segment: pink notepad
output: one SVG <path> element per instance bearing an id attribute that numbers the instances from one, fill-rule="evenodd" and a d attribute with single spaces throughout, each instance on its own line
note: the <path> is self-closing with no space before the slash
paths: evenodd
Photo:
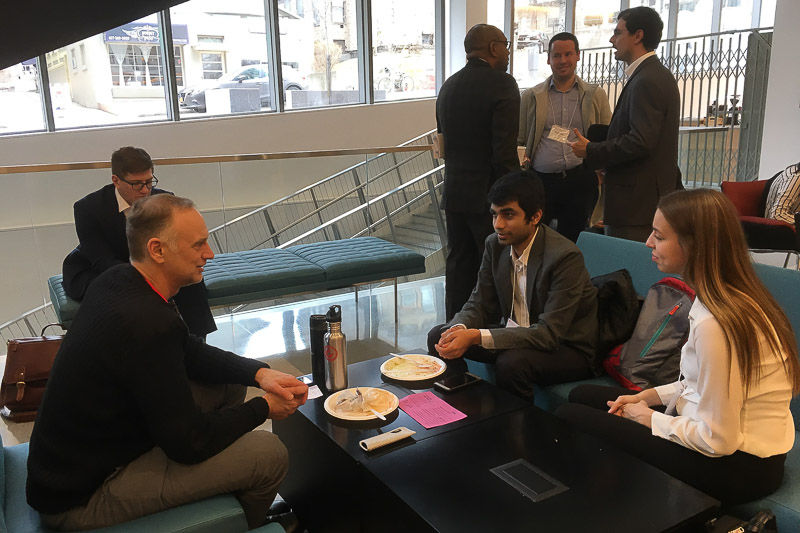
<path id="1" fill-rule="evenodd" d="M 426 392 L 408 395 L 399 401 L 400 408 L 415 420 L 427 429 L 429 429 L 466 418 L 465 414 L 454 408 L 431 392 L 427 391 Z"/>

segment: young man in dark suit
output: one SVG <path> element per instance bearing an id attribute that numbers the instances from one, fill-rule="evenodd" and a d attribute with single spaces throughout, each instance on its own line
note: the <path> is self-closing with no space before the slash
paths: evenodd
<path id="1" fill-rule="evenodd" d="M 444 82 L 436 102 L 437 129 L 444 139 L 445 177 L 442 204 L 447 220 L 447 248 L 445 298 L 446 316 L 448 321 L 466 302 L 474 285 L 480 264 L 484 240 L 492 231 L 486 195 L 492 184 L 500 177 L 511 171 L 519 169 L 516 143 L 519 121 L 520 97 L 518 86 L 513 77 L 506 73 L 509 57 L 509 42 L 499 28 L 484 24 L 478 24 L 470 29 L 465 38 L 464 44 L 467 55 L 467 65 Z"/>
<path id="2" fill-rule="evenodd" d="M 487 238 L 477 283 L 467 303 L 447 324 L 434 327 L 428 335 L 429 353 L 445 358 L 449 365 L 466 367 L 462 357 L 496 364 L 497 386 L 532 401 L 534 384 L 542 385 L 580 380 L 591 376 L 597 333 L 597 291 L 592 284 L 579 249 L 569 240 L 540 222 L 544 205 L 544 191 L 541 179 L 534 173 L 517 171 L 498 180 L 488 194 L 495 233 Z M 493 325 L 495 316 L 502 316 L 501 325 Z"/>
<path id="3" fill-rule="evenodd" d="M 90 284 L 107 269 L 118 264 L 129 263 L 129 251 L 125 232 L 127 215 L 135 201 L 153 194 L 169 193 L 154 187 L 158 182 L 153 172 L 154 166 L 149 154 L 144 149 L 128 146 L 115 151 L 111 157 L 112 183 L 84 197 L 74 204 L 74 217 L 79 244 L 65 259 L 63 265 L 63 283 L 66 294 L 77 302 L 82 300 Z M 175 297 L 175 302 L 191 333 L 203 337 L 217 329 L 209 307 L 206 286 L 202 281 L 196 284 L 183 287 Z"/>
<path id="4" fill-rule="evenodd" d="M 615 57 L 628 65 L 625 70 L 627 79 L 609 124 L 607 140 L 603 142 L 590 142 L 577 131 L 578 141 L 572 143 L 573 152 L 595 169 L 605 168 L 604 226 L 607 235 L 644 242 L 650 234 L 652 221 L 659 199 L 677 188 L 679 181 L 679 171 L 677 162 L 678 132 L 680 121 L 680 96 L 674 76 L 662 64 L 654 51 L 661 39 L 663 24 L 657 12 L 648 7 L 636 7 L 619 12 L 617 26 L 610 41 L 615 49 Z"/>

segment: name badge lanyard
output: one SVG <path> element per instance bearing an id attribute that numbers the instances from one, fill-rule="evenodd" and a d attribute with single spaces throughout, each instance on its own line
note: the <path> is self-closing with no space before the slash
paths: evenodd
<path id="1" fill-rule="evenodd" d="M 575 103 L 572 114 L 566 128 L 563 125 L 563 110 L 561 117 L 561 124 L 555 124 L 552 126 L 548 137 L 561 143 L 566 144 L 570 131 L 571 125 L 574 119 L 575 114 L 580 103 L 580 98 L 578 98 Z M 553 114 L 553 121 L 556 122 L 556 115 L 554 107 L 552 103 L 552 98 L 548 98 L 548 103 Z M 562 93 L 562 104 L 566 94 L 567 93 Z"/>

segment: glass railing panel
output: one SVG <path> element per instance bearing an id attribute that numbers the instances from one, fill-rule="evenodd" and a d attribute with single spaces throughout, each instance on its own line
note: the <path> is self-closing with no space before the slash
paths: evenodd
<path id="1" fill-rule="evenodd" d="M 154 173 L 159 177 L 159 188 L 193 199 L 211 231 L 211 246 L 217 253 L 373 235 L 412 248 L 430 258 L 441 247 L 443 228 L 438 202 L 442 177 L 426 146 L 417 152 L 360 153 L 356 151 L 333 155 L 279 159 L 235 160 L 210 160 L 206 162 L 156 161 Z M 78 243 L 73 220 L 73 203 L 111 182 L 110 168 L 89 168 L 82 165 L 76 169 L 0 174 L 0 246 L 12 251 L 0 265 L 4 303 L 0 308 L 0 323 L 14 322 L 0 331 L 4 339 L 29 334 L 54 318 L 46 283 L 48 277 L 60 272 L 64 258 Z M 439 274 L 437 267 L 416 278 Z M 218 316 L 233 312 L 231 308 L 214 311 Z M 265 306 L 256 304 L 246 307 L 253 310 Z M 376 285 L 378 293 L 389 289 Z M 426 144 L 422 136 L 417 143 Z"/>

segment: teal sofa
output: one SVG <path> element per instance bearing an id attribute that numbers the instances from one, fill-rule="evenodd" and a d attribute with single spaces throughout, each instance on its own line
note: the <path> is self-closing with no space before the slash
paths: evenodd
<path id="1" fill-rule="evenodd" d="M 115 533 L 241 533 L 248 531 L 247 523 L 242 509 L 235 497 L 231 495 L 222 495 L 167 510 L 111 527 L 94 530 L 94 532 Z M 3 448 L 0 457 L 0 533 L 50 533 L 53 531 L 41 525 L 39 514 L 27 504 L 25 490 L 27 471 L 28 443 Z M 251 531 L 259 533 L 286 533 L 279 524 L 270 524 Z"/>
<path id="2" fill-rule="evenodd" d="M 643 297 L 651 285 L 665 276 L 651 260 L 651 251 L 642 243 L 586 232 L 582 232 L 576 245 L 581 249 L 588 272 L 593 277 L 625 268 L 630 272 L 636 292 Z M 800 532 L 800 432 L 797 433 L 794 446 L 787 458 L 783 483 L 778 491 L 766 498 L 727 510 L 731 514 L 745 518 L 751 517 L 761 509 L 770 508 L 778 518 L 779 532 Z M 800 271 L 759 264 L 755 264 L 756 272 L 786 313 L 793 327 L 797 340 L 800 345 Z M 597 378 L 539 388 L 535 392 L 535 405 L 551 412 L 567 401 L 569 393 L 575 386 L 588 383 L 618 385 L 609 376 L 602 376 Z M 468 360 L 469 370 L 494 383 L 494 366 Z M 796 430 L 800 430 L 800 398 L 793 398 L 791 405 Z"/>
<path id="3" fill-rule="evenodd" d="M 218 254 L 206 264 L 204 276 L 211 307 L 236 305 L 270 299 L 297 293 L 322 291 L 354 286 L 361 284 L 401 277 L 425 272 L 425 256 L 401 246 L 375 237 L 354 238 L 305 244 L 282 249 L 271 248 Z M 60 324 L 69 326 L 78 310 L 80 304 L 67 296 L 62 285 L 62 275 L 58 274 L 48 279 L 48 286 L 54 310 Z"/>

